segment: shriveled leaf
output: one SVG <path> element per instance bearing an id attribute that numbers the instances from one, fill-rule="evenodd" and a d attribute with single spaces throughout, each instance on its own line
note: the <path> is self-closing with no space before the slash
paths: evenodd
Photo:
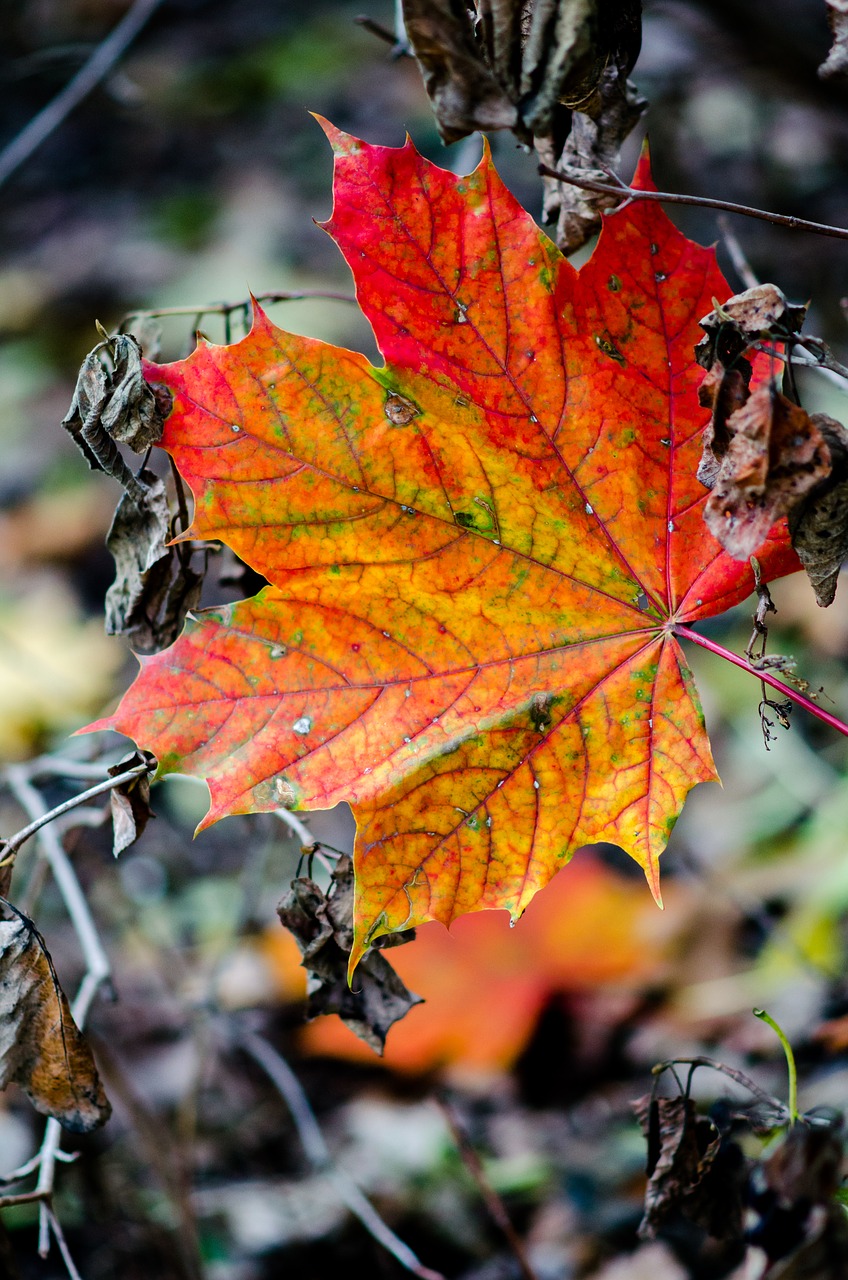
<path id="1" fill-rule="evenodd" d="M 116 576 L 107 593 L 105 604 L 105 624 L 108 635 L 127 635 L 137 652 L 145 654 L 159 651 L 173 643 L 182 629 L 186 616 L 199 602 L 204 575 L 193 568 L 187 548 L 166 545 L 171 538 L 171 520 L 164 482 L 146 469 L 139 478 L 142 493 L 125 493 L 118 506 L 105 542 L 115 561 Z"/>
<path id="2" fill-rule="evenodd" d="M 826 0 L 828 19 L 831 31 L 832 43 L 827 59 L 819 68 L 818 73 L 822 79 L 848 75 L 848 0 Z"/>
<path id="3" fill-rule="evenodd" d="M 351 859 L 343 856 L 334 870 L 331 886 L 326 896 L 310 878 L 297 878 L 278 908 L 281 923 L 293 933 L 303 956 L 303 966 L 307 971 L 307 1018 L 333 1013 L 338 1014 L 347 1026 L 375 1052 L 382 1054 L 389 1029 L 413 1007 L 422 1002 L 420 997 L 410 992 L 379 949 L 370 951 L 361 962 L 352 983 L 348 985 L 348 971 L 353 945 L 354 877 Z M 415 932 L 410 931 L 390 941 L 399 943 L 412 941 Z"/>
<path id="4" fill-rule="evenodd" d="M 152 388 L 144 379 L 141 368 L 141 351 L 132 335 L 119 335 L 99 345 L 86 356 L 80 371 L 71 405 L 62 423 L 85 455 L 92 469 L 101 469 L 121 483 L 129 497 L 142 503 L 145 493 L 145 484 L 135 477 L 118 450 L 116 442 L 127 444 L 137 452 L 143 452 L 161 439 L 165 414 L 170 407 L 166 391 Z M 106 369 L 101 352 L 107 345 L 112 357 L 112 370 Z"/>
<path id="5" fill-rule="evenodd" d="M 754 286 L 718 305 L 699 322 L 707 335 L 699 345 L 699 350 L 704 353 L 703 361 L 708 368 L 721 353 L 722 343 L 726 343 L 731 332 L 736 334 L 745 348 L 755 341 L 770 337 L 783 337 L 800 331 L 806 315 L 807 306 L 790 304 L 779 287 L 771 283 L 762 283 Z"/>
<path id="6" fill-rule="evenodd" d="M 451 143 L 477 130 L 512 128 L 518 124 L 518 110 L 483 59 L 481 49 L 475 38 L 468 7 L 462 0 L 404 0 L 404 17 L 407 34 L 419 63 L 427 92 L 430 97 L 440 134 L 444 142 Z"/>
<path id="7" fill-rule="evenodd" d="M 842 1116 L 836 1116 L 832 1123 L 801 1121 L 790 1128 L 782 1142 L 766 1159 L 763 1166 L 765 1189 L 756 1199 L 760 1221 L 751 1234 L 752 1242 L 765 1251 L 770 1263 L 765 1273 L 766 1280 L 843 1280 L 848 1254 L 848 1220 L 843 1206 L 834 1200 L 843 1178 L 844 1137 Z"/>
<path id="8" fill-rule="evenodd" d="M 831 469 L 826 479 L 813 490 L 808 499 L 790 513 L 789 524 L 793 545 L 814 589 L 817 602 L 821 607 L 829 607 L 835 596 L 840 567 L 848 556 L 848 432 L 842 424 L 825 414 L 812 414 L 811 420 L 820 432 L 830 453 Z"/>
<path id="9" fill-rule="evenodd" d="M 747 361 L 742 361 L 747 370 L 737 367 L 726 369 L 717 359 L 704 378 L 699 391 L 699 401 L 704 407 L 712 409 L 710 421 L 704 433 L 702 458 L 697 471 L 697 478 L 706 487 L 712 489 L 717 481 L 723 461 L 728 452 L 733 434 L 729 425 L 730 416 L 743 407 L 749 397 L 750 366 Z"/>
<path id="10" fill-rule="evenodd" d="M 693 1101 L 689 1097 L 657 1098 L 647 1096 L 635 1101 L 633 1107 L 648 1143 L 648 1183 L 645 1199 L 645 1214 L 638 1231 L 642 1238 L 653 1239 L 668 1220 L 679 1215 L 700 1226 L 716 1239 L 734 1239 L 741 1235 L 743 1215 L 742 1179 L 717 1175 L 715 1165 L 722 1143 L 720 1134 L 709 1120 L 697 1114 Z"/>
<path id="11" fill-rule="evenodd" d="M 727 552 L 738 560 L 745 560 L 758 551 L 776 522 L 799 506 L 831 472 L 831 453 L 822 433 L 808 413 L 781 394 L 772 379 L 762 382 L 743 405 L 726 420 L 730 438 L 703 514 L 707 524 Z"/>
<path id="12" fill-rule="evenodd" d="M 113 788 L 110 793 L 113 828 L 113 853 L 115 857 L 133 844 L 143 832 L 150 818 L 155 816 L 150 806 L 150 773 L 138 776 Z M 152 768 L 156 762 L 149 752 L 135 752 L 125 757 L 107 770 L 110 776 L 115 777 L 141 764 L 146 764 Z"/>
<path id="13" fill-rule="evenodd" d="M 163 419 L 154 390 L 143 378 L 141 349 L 135 338 L 127 333 L 112 338 L 110 346 L 113 353 L 114 368 L 111 376 L 108 399 L 101 416 L 102 425 L 113 439 L 130 447 L 134 452 L 143 453 L 161 439 Z"/>
<path id="14" fill-rule="evenodd" d="M 587 177 L 608 178 L 607 166 L 617 167 L 622 143 L 642 116 L 646 104 L 626 79 L 639 53 L 641 41 L 641 0 L 477 0 L 472 5 L 460 0 L 402 0 L 406 30 L 421 69 L 442 139 L 450 143 L 476 130 L 511 128 L 523 144 L 533 143 L 543 164 Z M 556 242 L 567 252 L 577 249 L 599 228 L 601 211 L 617 203 L 614 196 L 582 190 L 547 177 L 544 181 L 545 222 L 557 223 Z"/>
<path id="15" fill-rule="evenodd" d="M 111 1112 L 89 1048 L 73 1020 L 66 997 L 59 986 L 45 942 L 30 921 L 21 916 L 0 922 L 0 1089 L 15 1081 L 27 1094 L 37 1110 L 58 1120 L 67 1130 L 85 1133 L 104 1124 Z"/>
<path id="16" fill-rule="evenodd" d="M 122 730 L 158 756 L 161 772 L 188 772 L 208 779 L 212 805 L 203 826 L 229 813 L 352 804 L 357 820 L 354 962 L 379 935 L 489 907 L 506 907 L 515 918 L 580 845 L 616 841 L 639 863 L 658 897 L 658 859 L 690 788 L 716 776 L 699 704 L 674 628 L 721 612 L 752 591 L 752 570 L 724 553 L 701 519 L 706 493 L 695 477 L 704 422 L 691 350 L 710 299 L 728 294 L 712 253 L 687 241 L 654 203 L 635 202 L 608 218 L 596 254 L 578 273 L 505 190 L 488 157 L 465 179 L 428 165 L 413 148 L 374 148 L 326 126 L 336 151 L 336 198 L 330 230 L 349 262 L 386 364 L 276 329 L 258 309 L 250 336 L 230 348 L 202 344 L 187 360 L 147 371 L 175 397 L 162 442 L 195 494 L 194 524 L 184 537 L 218 537 L 272 584 L 252 600 L 198 614 L 172 649 L 144 661 L 142 674 L 105 726 Z M 758 553 L 764 575 L 771 580 L 798 564 L 782 527 Z M 643 159 L 636 181 L 651 182 Z"/>

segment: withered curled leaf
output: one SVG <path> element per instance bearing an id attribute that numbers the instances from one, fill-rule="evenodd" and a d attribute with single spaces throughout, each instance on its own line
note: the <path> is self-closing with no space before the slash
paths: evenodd
<path id="1" fill-rule="evenodd" d="M 749 397 L 750 365 L 744 359 L 736 362 L 733 368 L 728 369 L 717 359 L 705 376 L 699 389 L 699 402 L 703 407 L 711 409 L 711 419 L 704 433 L 702 458 L 697 473 L 698 480 L 707 488 L 714 488 L 721 466 L 730 445 L 732 434 L 729 424 L 730 416 L 743 406 Z"/>
<path id="2" fill-rule="evenodd" d="M 133 844 L 143 832 L 150 818 L 154 815 L 149 805 L 151 772 L 157 762 L 150 752 L 140 752 L 136 751 L 124 757 L 106 771 L 114 778 L 138 765 L 147 764 L 150 772 L 138 776 L 113 788 L 110 793 L 113 828 L 113 853 L 115 857 Z"/>
<path id="3" fill-rule="evenodd" d="M 511 129 L 524 145 L 533 145 L 545 166 L 604 181 L 618 162 L 621 145 L 643 114 L 646 104 L 627 79 L 641 46 L 641 0 L 471 0 L 402 0 L 407 34 L 420 67 L 442 139 L 449 144 L 477 130 Z M 599 228 L 601 211 L 617 203 L 617 196 L 578 189 L 546 176 L 544 180 L 544 221 L 557 224 L 557 242 L 565 251 L 574 251 Z"/>
<path id="4" fill-rule="evenodd" d="M 119 452 L 116 441 L 125 444 L 137 452 L 143 452 L 161 439 L 167 407 L 143 378 L 140 348 L 132 335 L 119 335 L 94 348 L 83 360 L 70 407 L 62 423 L 86 457 L 92 469 L 100 469 L 119 481 L 131 498 L 138 502 L 144 501 L 144 483 L 134 476 Z M 113 366 L 111 371 L 104 365 L 101 353 L 106 346 L 111 351 Z"/>
<path id="5" fill-rule="evenodd" d="M 746 560 L 761 547 L 774 523 L 798 506 L 831 471 L 831 454 L 822 432 L 804 409 L 788 400 L 778 389 L 775 380 L 763 381 L 743 406 L 730 415 L 726 423 L 731 437 L 703 513 L 708 527 L 727 552 L 737 560 Z"/>
<path id="6" fill-rule="evenodd" d="M 842 424 L 825 414 L 812 414 L 811 420 L 820 432 L 829 451 L 832 464 L 830 473 L 809 495 L 806 500 L 789 513 L 789 526 L 793 545 L 814 589 L 817 602 L 822 608 L 830 605 L 835 597 L 839 571 L 842 563 L 848 556 L 848 432 Z"/>
<path id="7" fill-rule="evenodd" d="M 353 942 L 353 901 L 354 885 L 352 860 L 346 856 L 338 860 L 327 895 L 310 879 L 305 877 L 296 879 L 278 908 L 281 923 L 293 933 L 303 956 L 302 966 L 307 970 L 308 1018 L 331 1013 L 337 1013 L 350 1029 L 377 1053 L 382 1054 L 389 1028 L 423 999 L 409 991 L 382 953 L 385 948 L 368 950 L 356 971 L 352 986 L 348 985 L 348 965 Z M 392 937 L 390 945 L 400 945 L 415 938 L 412 930 Z"/>
<path id="8" fill-rule="evenodd" d="M 187 614 L 199 603 L 204 574 L 192 567 L 191 553 L 185 545 L 166 546 L 171 536 L 171 520 L 164 482 L 146 469 L 139 478 L 143 490 L 140 496 L 123 494 L 105 542 L 115 561 L 116 576 L 107 593 L 105 604 L 105 624 L 107 635 L 125 635 L 139 654 L 156 653 L 171 644 L 180 634 Z"/>
<path id="9" fill-rule="evenodd" d="M 75 1132 L 87 1132 L 100 1126 L 108 1119 L 112 1109 L 106 1098 L 90 1050 L 75 1023 L 66 998 L 59 985 L 44 940 L 30 920 L 16 912 L 16 919 L 0 921 L 0 1090 L 12 1082 L 19 1084 L 39 1111 L 58 1120 L 63 1127 Z"/>
<path id="10" fill-rule="evenodd" d="M 648 1183 L 645 1196 L 645 1212 L 638 1234 L 644 1239 L 653 1239 L 667 1220 L 679 1215 L 700 1226 L 716 1239 L 732 1239 L 741 1235 L 743 1212 L 742 1193 L 743 1179 L 734 1175 L 733 1166 L 737 1165 L 735 1144 L 727 1144 L 727 1168 L 717 1177 L 716 1163 L 722 1148 L 722 1137 L 709 1119 L 697 1115 L 693 1101 L 688 1097 L 656 1098 L 645 1096 L 633 1102 L 633 1109 L 648 1141 Z"/>

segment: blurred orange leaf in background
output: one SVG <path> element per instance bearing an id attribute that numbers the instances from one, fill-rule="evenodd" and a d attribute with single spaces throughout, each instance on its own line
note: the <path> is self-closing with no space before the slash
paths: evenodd
<path id="1" fill-rule="evenodd" d="M 635 989 L 662 975 L 675 931 L 675 910 L 659 914 L 636 880 L 612 870 L 587 852 L 573 862 L 567 875 L 557 874 L 545 894 L 538 895 L 512 929 L 506 912 L 475 913 L 456 920 L 449 930 L 436 922 L 417 927 L 416 941 L 391 950 L 388 957 L 406 984 L 426 1000 L 391 1030 L 383 1061 L 400 1072 L 417 1073 L 445 1066 L 475 1074 L 509 1069 L 523 1050 L 548 999 L 555 993 L 609 987 Z M 299 1043 L 307 1053 L 342 1057 L 374 1064 L 376 1055 L 336 1017 L 321 1017 L 304 1026 Z M 289 999 L 305 988 L 298 949 L 290 934 L 277 926 L 267 931 L 262 945 L 282 995 Z M 668 888 L 672 907 L 679 891 L 674 884 Z"/>

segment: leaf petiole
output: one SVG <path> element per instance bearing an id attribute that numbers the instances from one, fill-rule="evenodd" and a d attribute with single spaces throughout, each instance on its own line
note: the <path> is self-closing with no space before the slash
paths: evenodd
<path id="1" fill-rule="evenodd" d="M 779 680 L 765 668 L 755 667 L 748 660 L 710 639 L 696 632 L 684 624 L 676 624 L 673 631 L 674 636 L 688 640 L 713 653 L 752 675 L 758 680 L 769 685 L 844 736 L 848 737 L 848 724 L 820 706 L 810 698 Z"/>

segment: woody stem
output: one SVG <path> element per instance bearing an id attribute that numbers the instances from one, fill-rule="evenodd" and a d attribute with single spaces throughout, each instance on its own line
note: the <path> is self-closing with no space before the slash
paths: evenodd
<path id="1" fill-rule="evenodd" d="M 686 639 L 719 656 L 752 675 L 758 680 L 769 685 L 844 736 L 848 737 L 848 725 L 838 717 L 827 711 L 811 699 L 778 679 L 768 671 L 755 668 L 744 658 L 683 624 L 675 624 L 673 634 L 678 637 Z"/>

